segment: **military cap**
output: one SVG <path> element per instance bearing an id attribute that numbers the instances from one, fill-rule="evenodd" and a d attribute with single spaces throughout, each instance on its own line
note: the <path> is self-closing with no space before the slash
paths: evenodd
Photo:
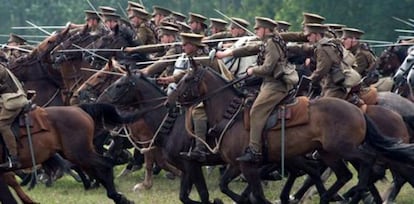
<path id="1" fill-rule="evenodd" d="M 308 23 L 310 24 L 305 24 L 304 27 L 304 34 L 307 35 L 311 34 L 312 33 L 325 33 L 326 29 L 327 31 L 327 26 L 323 25 L 324 24 Z"/>
<path id="2" fill-rule="evenodd" d="M 243 28 L 247 28 L 250 24 L 249 22 L 241 18 L 232 17 L 231 19 L 232 21 L 230 27 L 233 28 L 240 28 L 241 25 Z"/>
<path id="3" fill-rule="evenodd" d="M 142 19 L 147 20 L 150 18 L 150 14 L 146 11 L 144 9 L 138 8 L 131 8 L 130 10 L 131 12 L 128 17 L 130 19 L 134 17 L 137 17 Z"/>
<path id="4" fill-rule="evenodd" d="M 183 22 L 185 21 L 186 17 L 185 15 L 179 12 L 177 12 L 173 11 L 171 14 L 175 19 L 175 20 Z"/>
<path id="5" fill-rule="evenodd" d="M 99 6 L 99 10 L 100 9 L 102 13 L 115 13 L 116 11 L 116 9 L 108 6 Z"/>
<path id="6" fill-rule="evenodd" d="M 23 44 L 28 41 L 26 40 L 20 36 L 19 36 L 16 34 L 10 33 L 9 38 L 7 42 L 9 43 L 14 42 L 19 44 Z"/>
<path id="7" fill-rule="evenodd" d="M 164 35 L 172 35 L 174 36 L 178 34 L 179 30 L 176 28 L 168 26 L 160 26 L 161 36 Z"/>
<path id="8" fill-rule="evenodd" d="M 322 24 L 322 23 L 325 19 L 325 18 L 317 14 L 311 13 L 305 13 L 307 12 L 303 13 L 303 17 L 304 17 L 302 24 L 304 25 L 305 24 L 314 23 L 318 24 Z"/>
<path id="9" fill-rule="evenodd" d="M 180 26 L 179 25 L 172 22 L 166 21 L 161 21 L 160 24 L 162 26 L 166 26 L 175 28 L 179 30 L 180 28 Z"/>
<path id="10" fill-rule="evenodd" d="M 361 37 L 364 33 L 363 31 L 358 29 L 352 28 L 343 28 L 343 33 L 342 38 L 355 38 L 360 39 Z"/>
<path id="11" fill-rule="evenodd" d="M 225 20 L 217 18 L 210 18 L 210 27 L 216 27 L 218 29 L 224 30 L 227 24 L 227 22 Z"/>
<path id="12" fill-rule="evenodd" d="M 91 10 L 86 10 L 84 11 L 85 13 L 85 20 L 94 19 L 100 20 L 99 19 L 101 18 L 97 15 L 100 14 L 96 12 Z"/>
<path id="13" fill-rule="evenodd" d="M 279 32 L 282 31 L 288 31 L 290 26 L 291 26 L 291 24 L 285 21 L 276 21 L 277 25 L 277 29 Z"/>
<path id="14" fill-rule="evenodd" d="M 120 16 L 118 14 L 114 13 L 102 13 L 102 15 L 105 21 L 112 20 L 120 20 Z"/>
<path id="15" fill-rule="evenodd" d="M 331 23 L 329 24 L 323 24 L 326 26 L 330 29 L 332 30 L 341 29 L 345 27 L 346 27 L 346 26 L 342 24 L 337 24 Z"/>
<path id="16" fill-rule="evenodd" d="M 273 20 L 269 18 L 263 17 L 255 17 L 255 24 L 254 29 L 256 29 L 260 27 L 267 28 L 271 30 L 272 31 L 277 27 L 277 23 Z"/>
<path id="17" fill-rule="evenodd" d="M 204 36 L 202 35 L 197 34 L 193 33 L 180 33 L 180 34 L 182 41 L 182 45 L 184 45 L 188 43 L 192 44 L 196 46 L 202 47 L 205 46 L 205 45 L 201 43 L 201 41 Z"/>
<path id="18" fill-rule="evenodd" d="M 204 22 L 208 19 L 206 17 L 200 14 L 189 12 L 189 21 L 188 21 L 189 23 L 196 22 L 202 23 L 202 25 L 206 28 L 208 27 L 206 23 Z"/>
<path id="19" fill-rule="evenodd" d="M 130 1 L 128 1 L 128 5 L 126 10 L 128 11 L 132 9 L 132 8 L 136 8 L 145 9 L 145 7 L 141 4 L 136 2 Z"/>
<path id="20" fill-rule="evenodd" d="M 176 23 L 180 26 L 180 31 L 184 33 L 190 33 L 191 31 L 191 27 L 187 24 L 184 22 L 180 22 L 180 21 Z"/>
<path id="21" fill-rule="evenodd" d="M 171 14 L 171 11 L 168 9 L 158 6 L 153 6 L 153 12 L 152 16 L 155 16 L 157 14 L 164 15 L 162 16 L 167 16 Z"/>

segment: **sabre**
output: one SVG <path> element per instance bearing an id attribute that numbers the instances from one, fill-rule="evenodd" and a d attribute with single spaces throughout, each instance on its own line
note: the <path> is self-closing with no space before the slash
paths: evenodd
<path id="1" fill-rule="evenodd" d="M 35 168 L 36 166 L 36 161 L 35 157 L 33 144 L 32 142 L 32 138 L 29 125 L 30 125 L 30 123 L 29 114 L 27 113 L 24 114 L 25 120 L 25 124 L 28 138 L 28 142 L 31 155 L 32 159 L 33 170 L 32 170 L 34 174 L 34 178 L 31 179 L 35 179 L 36 183 L 37 181 L 37 172 Z"/>
<path id="2" fill-rule="evenodd" d="M 98 70 L 87 68 L 81 68 L 81 70 L 89 71 L 92 72 L 101 73 L 110 74 L 114 75 L 125 76 L 125 74 L 121 73 L 106 71 L 102 70 Z"/>
<path id="3" fill-rule="evenodd" d="M 119 2 L 117 3 L 120 9 L 124 16 L 128 19 L 128 15 L 127 14 L 124 10 Z"/>
<path id="4" fill-rule="evenodd" d="M 19 35 L 20 37 L 27 38 L 45 38 L 49 36 L 41 35 Z M 8 34 L 0 34 L 0 37 L 10 37 L 10 35 Z"/>
<path id="5" fill-rule="evenodd" d="M 75 44 L 72 44 L 73 46 L 79 48 L 80 50 L 88 52 L 89 54 L 93 54 L 92 55 L 97 57 L 107 62 L 110 61 L 104 57 L 99 55 L 84 48 Z"/>
<path id="6" fill-rule="evenodd" d="M 66 27 L 64 26 L 38 26 L 38 27 L 46 29 L 62 29 Z M 21 29 L 37 29 L 33 27 L 23 26 L 15 26 L 10 28 L 18 30 Z"/>
<path id="7" fill-rule="evenodd" d="M 27 20 L 26 19 L 26 23 L 27 23 L 34 27 L 38 29 L 46 34 L 48 34 L 50 36 L 53 34 L 49 32 L 38 26 L 31 22 Z"/>
<path id="8" fill-rule="evenodd" d="M 256 34 L 246 28 L 242 26 L 238 23 L 234 21 L 234 20 L 227 16 L 223 13 L 218 10 L 219 9 L 214 9 L 215 11 L 221 15 L 226 18 L 230 21 L 238 26 L 244 30 L 248 33 L 253 36 L 256 36 L 257 38 Z"/>
<path id="9" fill-rule="evenodd" d="M 397 17 L 393 16 L 392 18 L 403 23 L 408 25 L 412 27 L 414 27 L 414 24 L 411 23 Z"/>
<path id="10" fill-rule="evenodd" d="M 386 41 L 372 40 L 360 39 L 357 41 L 371 43 L 387 44 L 391 44 L 394 42 Z"/>
<path id="11" fill-rule="evenodd" d="M 397 32 L 408 33 L 414 33 L 414 30 L 410 30 L 400 29 L 395 29 L 393 30 Z"/>
<path id="12" fill-rule="evenodd" d="M 397 46 L 401 46 L 414 45 L 414 43 L 395 43 L 393 44 L 387 44 L 373 45 L 370 47 L 382 47 Z"/>
<path id="13" fill-rule="evenodd" d="M 94 52 L 98 51 L 107 52 L 118 52 L 123 50 L 121 49 L 89 49 L 83 48 L 83 50 L 79 49 L 73 49 L 59 50 L 55 52 L 63 53 L 78 52 L 89 51 Z"/>
<path id="14" fill-rule="evenodd" d="M 414 37 L 414 36 L 398 36 L 398 39 L 404 39 L 402 40 L 407 39 L 413 39 Z"/>
<path id="15" fill-rule="evenodd" d="M 5 47 L 21 51 L 30 53 L 32 51 L 27 49 L 26 49 L 15 46 L 11 46 L 6 44 L 0 44 L 2 47 Z"/>
<path id="16" fill-rule="evenodd" d="M 152 64 L 158 62 L 174 62 L 178 59 L 167 59 L 165 60 L 157 60 L 149 61 L 141 62 L 137 62 L 136 65 L 141 65 Z M 197 60 L 203 60 L 210 59 L 210 57 L 208 56 L 204 56 L 206 57 L 195 57 L 192 59 Z"/>

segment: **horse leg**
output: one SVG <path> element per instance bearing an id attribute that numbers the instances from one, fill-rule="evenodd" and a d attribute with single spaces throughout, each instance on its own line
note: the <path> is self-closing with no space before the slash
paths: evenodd
<path id="1" fill-rule="evenodd" d="M 136 184 L 133 189 L 134 191 L 143 190 L 147 190 L 151 188 L 153 183 L 153 171 L 152 171 L 155 161 L 155 150 L 151 150 L 145 153 L 144 152 L 145 162 L 145 170 L 146 168 L 145 174 L 144 181 L 141 183 Z"/>
<path id="2" fill-rule="evenodd" d="M 325 193 L 320 196 L 320 203 L 323 204 L 328 204 L 331 198 L 352 178 L 352 174 L 342 159 L 334 158 L 330 155 L 323 151 L 319 152 L 322 158 L 322 160 L 326 163 L 328 167 L 330 167 L 335 174 L 337 179 L 334 183 Z"/>
<path id="3" fill-rule="evenodd" d="M 242 163 L 241 166 L 241 170 L 247 182 L 250 187 L 251 192 L 249 197 L 251 202 L 254 203 L 262 204 L 267 203 L 271 203 L 270 201 L 266 200 L 261 183 L 259 168 L 258 169 L 257 165 L 253 165 L 248 163 Z"/>
<path id="4" fill-rule="evenodd" d="M 188 172 L 189 171 L 184 171 L 181 177 L 180 186 L 179 198 L 182 203 L 187 204 L 197 204 L 201 202 L 192 201 L 189 197 L 189 193 L 190 194 L 193 183 Z"/>
<path id="5" fill-rule="evenodd" d="M 238 167 L 234 166 L 228 165 L 223 174 L 220 180 L 220 182 L 219 184 L 221 192 L 225 194 L 231 198 L 234 202 L 239 203 L 243 203 L 247 201 L 245 200 L 247 197 L 248 196 L 244 197 L 244 198 L 229 189 L 229 183 L 235 179 L 236 177 L 240 175 L 240 170 Z"/>
<path id="6" fill-rule="evenodd" d="M 14 190 L 23 203 L 28 204 L 35 203 L 23 190 L 15 178 L 15 174 L 12 172 L 2 173 L 2 177 L 1 179 L 5 181 L 5 183 L 14 189 Z M 5 191 L 4 194 L 5 198 L 7 196 L 7 191 Z M 2 203 L 9 203 L 8 201 L 2 201 Z M 10 203 L 15 203 L 11 200 L 10 201 L 9 199 Z M 3 187 L 0 187 L 1 190 Z M 9 191 L 8 191 L 9 194 L 11 192 Z M 6 188 L 8 189 L 8 187 L 4 187 Z M 3 193 L 4 192 L 0 193 L 3 194 Z M 4 198 L 0 199 L 3 200 L 3 199 Z M 13 199 L 14 201 L 14 198 Z"/>
<path id="7" fill-rule="evenodd" d="M 209 194 L 205 180 L 202 170 L 201 165 L 198 163 L 194 162 L 190 162 L 192 167 L 191 179 L 193 182 L 196 188 L 202 203 L 210 203 L 209 198 Z"/>
<path id="8" fill-rule="evenodd" d="M 168 162 L 165 158 L 161 149 L 160 148 L 156 148 L 155 151 L 155 159 L 158 166 L 163 169 L 167 171 L 172 173 L 175 176 L 180 176 L 182 172 L 169 163 Z"/>
<path id="9" fill-rule="evenodd" d="M 384 204 L 394 203 L 396 198 L 402 187 L 407 181 L 413 186 L 414 184 L 414 180 L 412 177 L 412 167 L 408 167 L 397 162 L 394 163 L 390 165 L 390 170 L 393 176 L 393 181 L 392 186 L 388 189 L 387 190 L 384 196 L 383 195 Z"/>

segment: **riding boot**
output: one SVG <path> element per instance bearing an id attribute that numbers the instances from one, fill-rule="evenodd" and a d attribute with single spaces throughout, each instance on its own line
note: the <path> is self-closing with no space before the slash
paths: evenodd
<path id="1" fill-rule="evenodd" d="M 206 141 L 207 127 L 207 120 L 194 120 L 194 128 L 195 136 L 196 134 L 199 138 L 198 137 L 195 141 L 195 147 L 188 155 L 191 159 L 199 161 L 205 161 L 206 154 L 207 154 L 205 145 L 200 141 L 200 139 L 204 141 Z"/>
<path id="2" fill-rule="evenodd" d="M 259 151 L 254 149 L 253 147 L 249 146 L 248 146 L 245 151 L 243 155 L 235 159 L 238 161 L 245 162 L 259 163 L 262 159 L 262 155 Z"/>
<path id="3" fill-rule="evenodd" d="M 4 163 L 0 164 L 0 168 L 4 169 L 7 168 L 9 169 L 14 168 L 19 168 L 21 165 L 18 158 L 17 150 L 17 146 L 15 137 L 13 133 L 10 128 L 2 128 L 2 133 L 3 139 L 6 145 L 9 152 L 10 156 Z"/>

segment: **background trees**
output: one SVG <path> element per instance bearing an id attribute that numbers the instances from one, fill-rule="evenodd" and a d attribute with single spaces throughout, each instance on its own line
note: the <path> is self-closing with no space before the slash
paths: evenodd
<path id="1" fill-rule="evenodd" d="M 365 38 L 370 39 L 393 41 L 400 35 L 406 35 L 402 33 L 397 33 L 393 30 L 397 28 L 404 29 L 414 29 L 414 28 L 392 19 L 392 15 L 407 20 L 410 18 L 414 18 L 411 14 L 411 8 L 414 8 L 414 1 L 408 0 L 401 0 L 397 1 L 389 0 L 351 0 L 343 1 L 321 0 L 215 0 L 204 1 L 196 0 L 142 0 L 148 11 L 152 12 L 152 5 L 160 5 L 186 14 L 190 11 L 199 13 L 209 17 L 222 17 L 213 9 L 217 9 L 231 16 L 235 16 L 244 18 L 254 23 L 254 16 L 264 16 L 273 18 L 277 20 L 284 20 L 293 23 L 292 30 L 299 30 L 301 26 L 302 16 L 302 12 L 312 12 L 317 13 L 327 18 L 326 23 L 340 23 L 352 27 L 360 28 L 366 32 Z M 29 26 L 25 21 L 28 20 L 36 24 L 43 25 L 63 25 L 69 21 L 77 23 L 83 22 L 84 15 L 82 10 L 91 9 L 86 0 L 0 0 L 1 34 L 6 34 L 13 32 L 20 34 L 34 33 L 39 34 L 39 31 L 21 30 L 12 30 L 11 26 Z M 97 7 L 101 5 L 111 6 L 118 9 L 125 9 L 127 5 L 127 0 L 90 0 L 93 5 Z M 1 39 L 3 43 L 8 39 Z M 123 15 L 120 10 L 119 14 Z"/>

